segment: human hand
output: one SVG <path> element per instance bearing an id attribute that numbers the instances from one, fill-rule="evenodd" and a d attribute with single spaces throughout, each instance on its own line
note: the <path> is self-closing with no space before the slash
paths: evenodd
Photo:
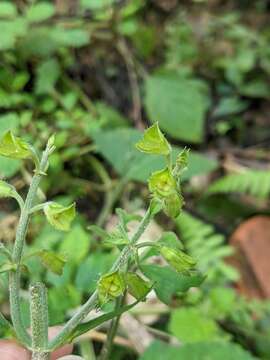
<path id="1" fill-rule="evenodd" d="M 0 359 L 3 360 L 30 360 L 31 358 L 31 353 L 20 345 L 13 341 L 9 340 L 0 340 Z M 71 354 L 73 347 L 70 343 L 58 349 L 51 354 L 51 360 L 55 360 L 67 355 Z M 54 327 L 49 330 L 49 337 L 51 338 L 58 334 L 60 328 L 58 327 Z"/>

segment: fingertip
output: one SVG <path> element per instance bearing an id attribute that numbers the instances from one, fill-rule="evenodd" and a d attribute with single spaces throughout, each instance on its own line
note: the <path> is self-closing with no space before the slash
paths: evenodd
<path id="1" fill-rule="evenodd" d="M 51 356 L 51 360 L 55 360 L 64 356 L 71 354 L 73 350 L 73 345 L 71 344 L 66 344 L 53 352 Z M 50 328 L 49 331 L 49 338 L 51 339 L 59 333 L 61 329 L 61 326 L 55 326 L 57 327 Z"/>
<path id="2" fill-rule="evenodd" d="M 25 349 L 18 344 L 12 341 L 8 340 L 0 340 L 0 359 L 3 360 L 30 360 L 30 355 L 29 351 Z"/>

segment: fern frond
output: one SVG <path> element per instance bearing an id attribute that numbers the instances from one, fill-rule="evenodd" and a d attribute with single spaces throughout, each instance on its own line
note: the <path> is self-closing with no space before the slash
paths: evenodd
<path id="1" fill-rule="evenodd" d="M 227 175 L 213 183 L 207 190 L 206 194 L 223 193 L 234 193 L 232 192 L 240 193 L 249 194 L 259 198 L 267 198 L 270 193 L 270 171 L 262 171 L 250 170 L 240 174 Z"/>
<path id="2" fill-rule="evenodd" d="M 194 257 L 197 261 L 198 267 L 202 272 L 206 272 L 209 280 L 234 281 L 238 278 L 237 270 L 225 263 L 224 259 L 233 254 L 233 248 L 230 246 L 225 244 L 225 239 L 223 235 L 216 232 L 213 226 L 198 219 L 186 212 L 182 212 L 180 216 L 176 220 L 176 225 L 182 240 L 190 255 Z"/>

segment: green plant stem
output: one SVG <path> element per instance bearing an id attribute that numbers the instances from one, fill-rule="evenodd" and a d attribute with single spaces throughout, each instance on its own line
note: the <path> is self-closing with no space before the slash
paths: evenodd
<path id="1" fill-rule="evenodd" d="M 104 167 L 95 157 L 91 156 L 89 159 L 91 165 L 99 176 L 103 183 L 105 188 L 107 188 L 104 204 L 95 225 L 102 227 L 105 223 L 108 217 L 111 213 L 114 205 L 126 184 L 128 180 L 126 177 L 121 178 L 116 185 L 112 188 L 112 181 L 109 176 L 109 175 Z"/>
<path id="2" fill-rule="evenodd" d="M 40 359 L 45 360 L 49 359 L 49 352 L 47 351 L 48 345 L 48 315 L 47 292 L 45 286 L 41 283 L 36 283 L 30 287 L 30 304 L 31 324 L 32 346 L 32 360 L 36 360 Z"/>
<path id="3" fill-rule="evenodd" d="M 96 358 L 95 354 L 91 340 L 82 340 L 79 342 L 80 352 L 80 353 L 83 359 L 86 360 L 96 360 Z"/>
<path id="4" fill-rule="evenodd" d="M 143 242 L 137 245 L 136 246 L 137 249 L 147 247 L 154 247 L 158 248 L 159 246 L 159 245 L 151 241 L 147 241 L 149 242 Z"/>
<path id="5" fill-rule="evenodd" d="M 56 337 L 49 342 L 49 349 L 53 350 L 57 348 L 63 344 L 68 340 L 69 336 L 76 327 L 87 315 L 92 309 L 96 306 L 98 298 L 98 291 L 96 290 L 87 301 L 69 321 L 65 325 Z M 125 264 L 128 260 L 129 256 L 132 252 L 132 248 L 136 243 L 144 232 L 150 222 L 152 218 L 151 209 L 149 207 L 140 223 L 139 227 L 131 239 L 130 244 L 126 245 L 115 262 L 111 269 L 111 272 L 115 271 Z"/>
<path id="6" fill-rule="evenodd" d="M 22 320 L 21 312 L 20 307 L 20 281 L 21 259 L 27 230 L 30 218 L 29 212 L 32 207 L 34 203 L 39 185 L 43 174 L 46 170 L 48 162 L 49 150 L 48 146 L 43 153 L 39 168 L 35 175 L 33 176 L 25 202 L 23 207 L 21 213 L 17 229 L 15 242 L 13 247 L 12 260 L 17 267 L 15 271 L 10 271 L 9 276 L 10 307 L 12 322 L 16 332 L 18 339 L 23 343 L 27 345 L 31 345 L 31 340 L 29 335 L 27 332 Z"/>
<path id="7" fill-rule="evenodd" d="M 121 316 L 118 316 L 112 320 L 108 332 L 107 336 L 107 340 L 104 345 L 102 349 L 101 354 L 99 358 L 99 360 L 108 360 L 112 349 L 114 338 L 116 334 Z M 122 297 L 117 298 L 115 308 L 115 310 L 119 310 L 123 304 L 124 300 L 124 296 L 120 296 Z"/>
<path id="8" fill-rule="evenodd" d="M 110 214 L 112 213 L 113 207 L 119 196 L 123 190 L 128 180 L 125 178 L 121 178 L 115 186 L 112 191 L 107 191 L 106 193 L 104 205 L 101 211 L 96 223 L 98 227 L 99 226 L 102 227 L 105 223 Z"/>

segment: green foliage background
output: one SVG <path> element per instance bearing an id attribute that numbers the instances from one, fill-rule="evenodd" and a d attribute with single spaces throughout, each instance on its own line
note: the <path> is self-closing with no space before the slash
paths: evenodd
<path id="1" fill-rule="evenodd" d="M 114 356 L 118 359 L 149 359 L 163 354 L 163 358 L 228 359 L 270 358 L 269 331 L 269 305 L 267 301 L 247 301 L 233 289 L 240 274 L 225 261 L 234 251 L 228 243 L 229 235 L 240 222 L 254 214 L 269 214 L 269 149 L 270 47 L 269 3 L 265 0 L 218 1 L 131 0 L 29 1 L 0 1 L 0 136 L 10 129 L 41 149 L 51 134 L 56 133 L 57 151 L 52 155 L 49 175 L 43 183 L 43 192 L 65 204 L 76 200 L 79 216 L 70 233 L 64 235 L 50 228 L 41 217 L 35 215 L 27 241 L 27 252 L 42 248 L 66 254 L 67 260 L 62 277 L 44 269 L 35 258 L 28 259 L 29 274 L 24 274 L 23 283 L 26 290 L 30 279 L 44 280 L 49 288 L 49 301 L 51 325 L 62 323 L 90 292 L 94 291 L 98 277 L 109 269 L 116 255 L 115 251 L 101 244 L 87 228 L 90 224 L 107 225 L 116 207 L 121 206 L 131 212 L 143 209 L 148 197 L 145 184 L 150 173 L 163 166 L 160 156 L 150 158 L 134 149 L 134 145 L 141 136 L 142 129 L 157 121 L 173 145 L 175 156 L 184 146 L 191 147 L 188 170 L 183 174 L 183 190 L 186 201 L 185 210 L 174 223 L 161 216 L 158 221 L 163 229 L 175 231 L 190 254 L 197 258 L 200 270 L 208 276 L 201 288 L 187 292 L 186 280 L 171 282 L 175 275 L 169 268 L 161 272 L 157 264 L 145 264 L 145 270 L 158 282 L 157 297 L 167 305 L 165 314 L 150 326 L 170 336 L 167 344 L 156 342 L 140 357 L 125 348 L 116 348 Z M 26 164 L 0 157 L 0 175 L 24 191 L 32 169 Z M 13 241 L 17 212 L 13 202 L 1 201 L 0 220 L 1 240 L 8 244 Z M 0 306 L 5 312 L 8 297 L 7 278 L 1 274 Z M 29 312 L 26 300 L 23 304 L 25 322 L 29 323 Z M 178 348 L 170 345 L 173 336 L 184 345 Z M 199 282 L 195 276 L 194 287 Z"/>

